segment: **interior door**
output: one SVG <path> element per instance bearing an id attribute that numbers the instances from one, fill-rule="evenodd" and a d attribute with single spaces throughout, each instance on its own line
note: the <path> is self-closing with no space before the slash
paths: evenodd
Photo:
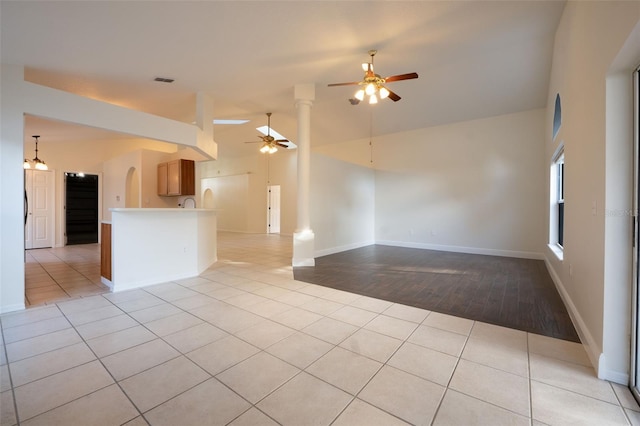
<path id="1" fill-rule="evenodd" d="M 30 169 L 25 171 L 25 249 L 32 249 L 53 247 L 54 233 L 54 193 L 55 189 L 54 174 L 52 171 L 46 171 Z"/>
<path id="2" fill-rule="evenodd" d="M 267 186 L 267 195 L 268 201 L 267 205 L 268 207 L 267 212 L 268 218 L 267 225 L 267 233 L 280 233 L 280 186 L 278 185 Z"/>
<path id="3" fill-rule="evenodd" d="M 639 240 L 640 236 L 638 214 L 632 215 L 633 225 L 633 274 L 632 319 L 631 370 L 629 386 L 636 400 L 640 401 L 640 290 L 640 244 Z M 640 207 L 640 67 L 634 73 L 634 202 L 634 208 L 636 213 Z"/>

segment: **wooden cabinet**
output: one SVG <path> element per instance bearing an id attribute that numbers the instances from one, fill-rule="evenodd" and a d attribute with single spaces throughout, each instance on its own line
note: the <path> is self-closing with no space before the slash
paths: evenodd
<path id="1" fill-rule="evenodd" d="M 101 223 L 101 237 L 102 235 L 101 244 L 101 276 L 105 278 L 110 281 L 112 280 L 112 267 L 111 248 L 112 244 L 111 231 L 111 224 L 107 223 Z"/>
<path id="2" fill-rule="evenodd" d="M 168 186 L 167 163 L 160 163 L 157 167 L 157 191 L 158 195 L 163 196 L 168 195 Z"/>
<path id="3" fill-rule="evenodd" d="M 195 195 L 195 162 L 192 160 L 179 159 L 164 163 L 160 163 L 157 168 L 158 174 L 157 182 L 158 195 L 163 196 Z"/>

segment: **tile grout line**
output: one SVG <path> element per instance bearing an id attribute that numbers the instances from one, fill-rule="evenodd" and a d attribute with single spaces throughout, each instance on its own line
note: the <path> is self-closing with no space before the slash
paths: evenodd
<path id="1" fill-rule="evenodd" d="M 450 389 L 450 385 L 454 375 L 457 369 L 467 344 L 469 340 L 474 327 L 475 327 L 477 322 L 474 320 L 472 326 L 468 333 L 465 337 L 465 340 L 463 345 L 458 356 L 450 377 L 446 385 L 442 396 L 437 406 L 430 423 L 432 426 L 439 413 L 445 398 Z"/>
<path id="2" fill-rule="evenodd" d="M 529 413 L 530 421 L 532 424 L 534 420 L 533 407 L 533 398 L 532 385 L 531 362 L 531 355 L 529 341 L 529 337 L 530 333 L 526 331 L 526 337 L 527 359 L 527 367 L 528 379 L 529 401 Z"/>
<path id="3" fill-rule="evenodd" d="M 2 344 L 3 348 L 2 349 L 4 353 L 7 364 L 7 369 L 9 377 L 10 389 L 12 395 L 14 411 L 15 413 L 15 417 L 16 425 L 20 426 L 20 421 L 17 404 L 17 401 L 15 393 L 15 388 L 13 384 L 13 380 L 11 372 L 11 368 L 6 347 L 6 342 L 4 336 L 4 329 L 2 326 L 2 320 L 0 316 L 0 334 L 2 337 Z"/>
<path id="4" fill-rule="evenodd" d="M 95 357 L 102 367 L 112 379 L 114 383 L 113 384 L 117 385 L 122 393 L 129 401 L 141 417 L 142 415 L 139 409 L 134 403 L 126 392 L 122 388 L 120 384 L 109 370 L 104 364 L 101 358 L 97 355 L 93 349 L 88 343 L 86 339 L 78 332 L 76 328 L 68 319 L 66 315 L 58 305 L 58 307 L 63 315 L 70 323 L 74 330 L 78 335 L 82 341 Z M 80 397 L 52 409 L 52 410 L 78 400 L 85 397 L 86 395 Z M 109 300 L 102 295 L 98 295 L 98 296 L 120 309 L 119 307 L 114 304 Z M 112 385 L 108 385 L 93 392 L 95 392 L 103 389 Z M 127 420 L 127 422 L 133 420 L 137 417 Z"/>

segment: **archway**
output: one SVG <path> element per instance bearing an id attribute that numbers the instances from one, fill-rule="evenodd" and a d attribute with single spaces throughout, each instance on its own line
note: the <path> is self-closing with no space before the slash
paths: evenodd
<path id="1" fill-rule="evenodd" d="M 138 172 L 135 167 L 131 167 L 127 173 L 125 187 L 125 208 L 140 208 L 140 181 Z"/>
<path id="2" fill-rule="evenodd" d="M 203 208 L 209 209 L 213 209 L 214 207 L 214 201 L 212 189 L 208 188 L 204 191 L 204 193 L 202 198 L 203 202 Z"/>

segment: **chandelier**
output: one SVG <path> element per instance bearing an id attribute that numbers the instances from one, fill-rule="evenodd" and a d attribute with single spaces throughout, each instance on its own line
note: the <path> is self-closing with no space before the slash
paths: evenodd
<path id="1" fill-rule="evenodd" d="M 39 135 L 34 135 L 31 137 L 35 138 L 35 158 L 32 160 L 25 159 L 23 165 L 23 169 L 32 169 L 31 163 L 33 163 L 35 170 L 48 170 L 48 167 L 44 161 L 38 158 L 38 141 Z"/>

